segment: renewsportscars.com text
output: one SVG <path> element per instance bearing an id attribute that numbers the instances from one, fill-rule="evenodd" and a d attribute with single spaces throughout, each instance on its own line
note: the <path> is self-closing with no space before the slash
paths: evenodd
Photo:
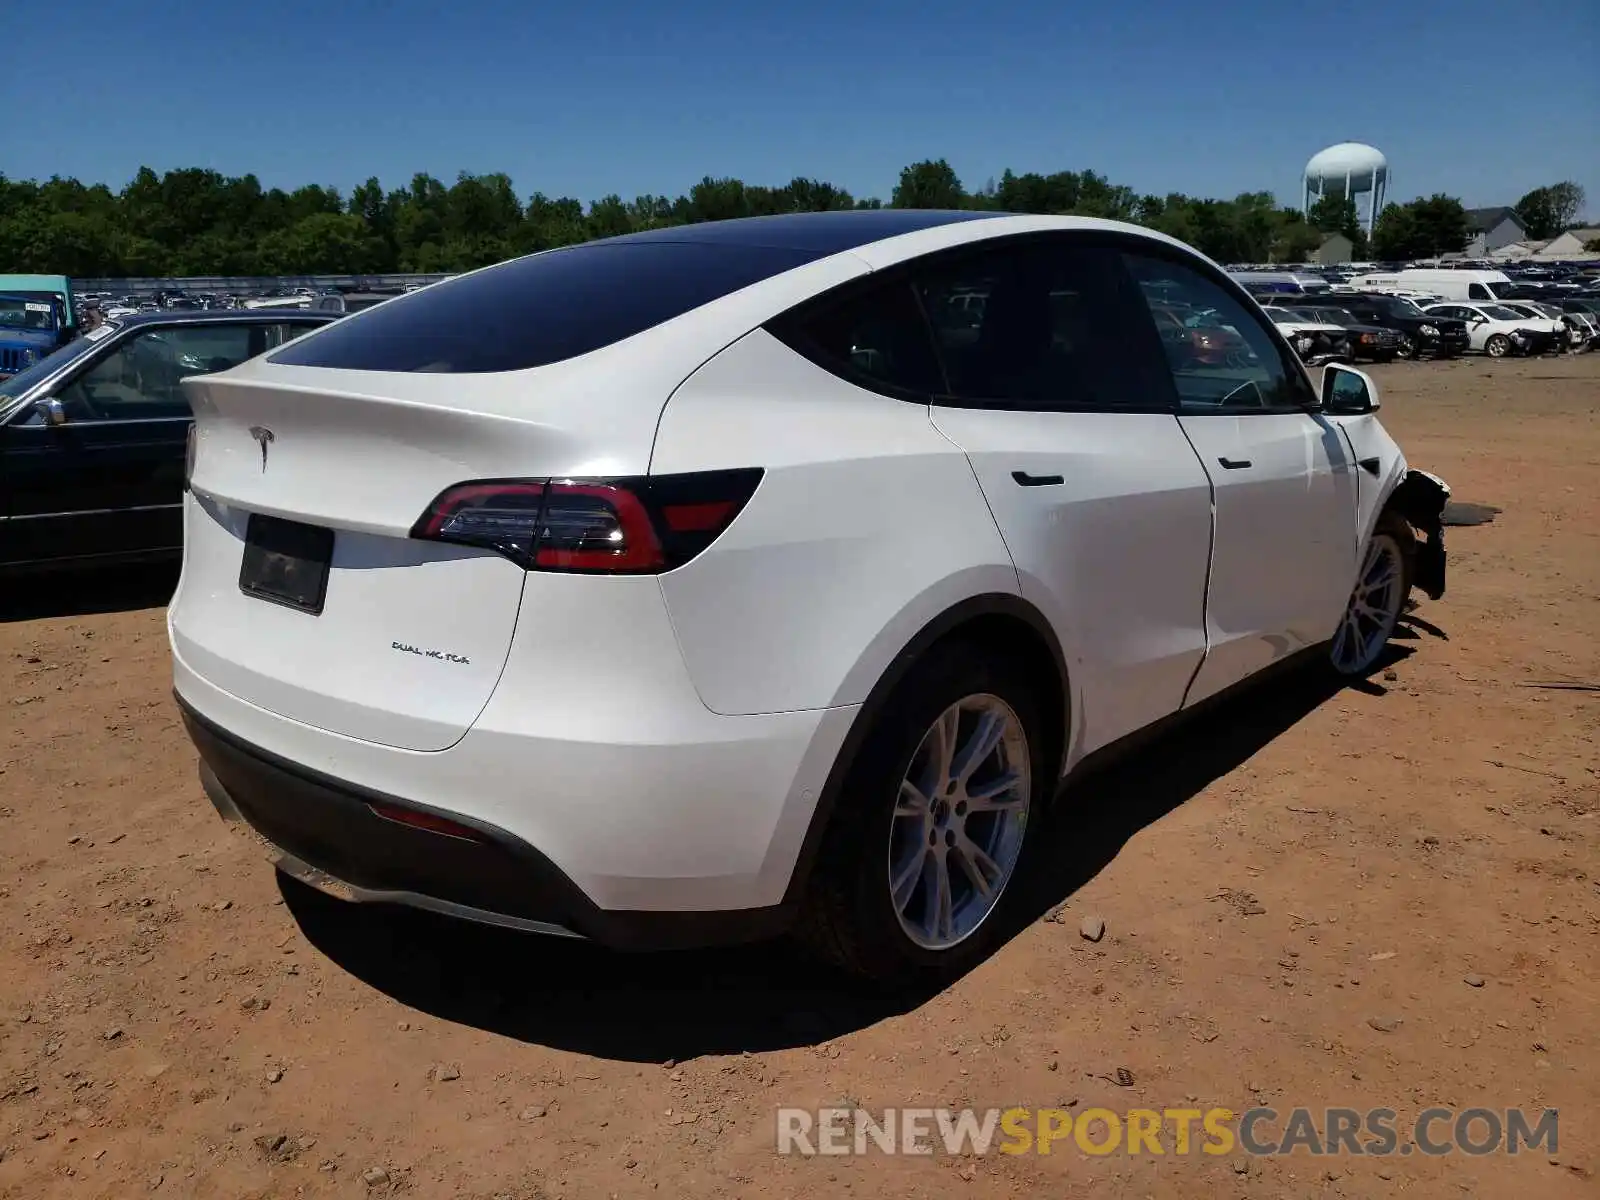
<path id="1" fill-rule="evenodd" d="M 819 1109 L 781 1108 L 776 1113 L 777 1152 L 788 1155 L 924 1155 L 1049 1154 L 1058 1147 L 1092 1155 L 1225 1155 L 1241 1151 L 1254 1157 L 1292 1154 L 1373 1156 L 1520 1153 L 1524 1148 L 1554 1154 L 1558 1149 L 1558 1110 L 1548 1108 L 1531 1114 L 1515 1108 L 1424 1109 L 1405 1125 L 1392 1108 L 1293 1108 L 1282 1114 L 1266 1106 L 1237 1111 L 1225 1108 L 1108 1109 L 1014 1108 L 1001 1109 L 889 1108 L 876 1110 L 836 1107 Z"/>

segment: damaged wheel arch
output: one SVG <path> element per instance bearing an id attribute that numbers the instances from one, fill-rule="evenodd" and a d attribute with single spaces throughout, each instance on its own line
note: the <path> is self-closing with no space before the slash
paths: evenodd
<path id="1" fill-rule="evenodd" d="M 1413 554 L 1413 583 L 1431 599 L 1438 601 L 1445 593 L 1445 554 L 1442 515 L 1451 494 L 1449 487 L 1443 480 L 1425 471 L 1408 469 L 1383 506 L 1383 511 L 1392 512 L 1404 518 L 1419 535 Z"/>

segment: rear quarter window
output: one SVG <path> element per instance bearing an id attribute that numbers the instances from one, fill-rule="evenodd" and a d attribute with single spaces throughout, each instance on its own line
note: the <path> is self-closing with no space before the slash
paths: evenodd
<path id="1" fill-rule="evenodd" d="M 554 250 L 515 260 L 396 298 L 345 319 L 272 355 L 268 361 L 289 365 L 391 372 L 479 373 L 523 370 L 569 359 L 608 346 L 721 297 L 822 256 L 809 250 L 708 242 L 598 242 Z"/>

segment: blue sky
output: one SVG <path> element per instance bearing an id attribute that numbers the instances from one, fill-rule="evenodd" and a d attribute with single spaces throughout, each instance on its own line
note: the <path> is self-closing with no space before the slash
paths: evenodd
<path id="1" fill-rule="evenodd" d="M 1351 139 L 1376 144 L 1390 159 L 1392 200 L 1445 190 L 1472 206 L 1513 202 L 1535 185 L 1572 178 L 1589 191 L 1589 215 L 1600 219 L 1600 0 L 1407 0 L 1329 4 L 1250 0 L 1205 5 L 1182 0 L 863 3 L 612 3 L 596 0 L 552 6 L 505 0 L 150 0 L 126 5 L 31 4 L 10 31 L 27 50 L 0 78 L 7 123 L 0 141 L 0 172 L 22 178 L 63 174 L 120 187 L 141 164 L 255 173 L 270 187 L 320 181 L 346 190 L 372 174 L 396 187 L 421 170 L 451 181 L 459 171 L 506 171 L 525 195 L 679 194 L 706 173 L 777 185 L 802 174 L 887 199 L 901 166 L 924 157 L 947 157 L 969 188 L 1004 170 L 1095 169 L 1142 192 L 1228 196 L 1264 189 L 1295 203 L 1304 161 L 1324 145 Z"/>

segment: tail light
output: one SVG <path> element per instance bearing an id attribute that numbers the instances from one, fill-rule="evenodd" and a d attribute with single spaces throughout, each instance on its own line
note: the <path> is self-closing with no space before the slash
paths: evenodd
<path id="1" fill-rule="evenodd" d="M 760 468 L 604 480 L 528 479 L 469 481 L 444 490 L 428 507 L 411 531 L 411 537 L 493 549 L 528 569 L 593 573 L 660 573 L 690 561 L 726 529 L 752 495 L 763 474 Z"/>

